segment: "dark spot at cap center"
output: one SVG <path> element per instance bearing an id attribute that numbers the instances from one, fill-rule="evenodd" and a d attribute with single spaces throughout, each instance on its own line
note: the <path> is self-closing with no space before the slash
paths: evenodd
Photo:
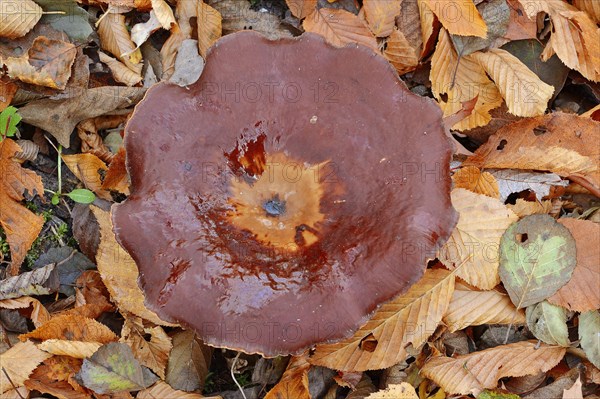
<path id="1" fill-rule="evenodd" d="M 268 200 L 263 203 L 263 208 L 268 216 L 275 217 L 281 216 L 285 212 L 286 208 L 286 202 L 280 199 L 277 193 L 275 196 Z"/>

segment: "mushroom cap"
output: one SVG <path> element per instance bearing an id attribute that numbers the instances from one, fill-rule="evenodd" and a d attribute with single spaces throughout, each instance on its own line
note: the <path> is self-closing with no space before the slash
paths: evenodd
<path id="1" fill-rule="evenodd" d="M 137 263 L 147 306 L 164 319 L 194 329 L 207 344 L 270 356 L 296 354 L 315 344 L 343 339 L 357 330 L 380 305 L 405 291 L 423 275 L 427 260 L 435 257 L 435 250 L 447 240 L 458 218 L 450 202 L 449 164 L 452 152 L 437 105 L 408 91 L 388 62 L 366 47 L 351 45 L 340 49 L 327 44 L 320 36 L 306 33 L 296 38 L 271 41 L 253 32 L 239 32 L 220 39 L 209 52 L 202 76 L 186 89 L 166 82 L 153 86 L 138 105 L 126 128 L 127 167 L 131 177 L 131 196 L 113 208 L 113 226 L 118 240 Z"/>

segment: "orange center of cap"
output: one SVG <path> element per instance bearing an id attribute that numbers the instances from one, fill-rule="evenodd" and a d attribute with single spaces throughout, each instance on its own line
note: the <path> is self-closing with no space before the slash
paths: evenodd
<path id="1" fill-rule="evenodd" d="M 325 217 L 320 211 L 320 204 L 323 193 L 323 188 L 319 178 L 319 169 L 326 164 L 309 165 L 289 157 L 282 153 L 265 154 L 264 166 L 260 175 L 254 175 L 252 179 L 244 179 L 237 176 L 232 177 L 230 185 L 231 196 L 229 202 L 233 209 L 227 216 L 230 222 L 237 227 L 250 232 L 263 243 L 284 250 L 295 251 L 315 243 L 319 238 L 319 224 Z"/>

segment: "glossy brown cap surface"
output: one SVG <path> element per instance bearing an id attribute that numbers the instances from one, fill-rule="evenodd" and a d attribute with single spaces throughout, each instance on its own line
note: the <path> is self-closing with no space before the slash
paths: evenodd
<path id="1" fill-rule="evenodd" d="M 201 80 L 186 88 L 162 83 L 150 89 L 126 127 L 127 165 L 132 181 L 130 198 L 113 208 L 113 223 L 118 240 L 136 261 L 148 307 L 164 319 L 192 328 L 209 344 L 272 356 L 295 353 L 320 342 L 339 340 L 352 334 L 380 304 L 404 292 L 422 276 L 427 261 L 448 237 L 458 218 L 450 202 L 449 164 L 452 150 L 443 130 L 440 110 L 433 102 L 410 93 L 384 58 L 361 46 L 333 48 L 319 36 L 307 33 L 297 38 L 271 41 L 249 31 L 225 36 L 210 50 Z"/>

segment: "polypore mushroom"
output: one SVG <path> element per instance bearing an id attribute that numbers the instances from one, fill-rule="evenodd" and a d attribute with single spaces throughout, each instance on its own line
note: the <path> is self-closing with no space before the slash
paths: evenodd
<path id="1" fill-rule="evenodd" d="M 434 257 L 435 249 L 447 239 L 457 218 L 450 202 L 449 162 L 452 150 L 443 130 L 440 110 L 432 101 L 418 97 L 407 90 L 386 60 L 362 46 L 332 47 L 315 34 L 272 42 L 256 33 L 246 32 L 225 36 L 210 50 L 201 79 L 185 89 L 165 82 L 152 87 L 137 107 L 126 129 L 127 168 L 131 176 L 131 196 L 113 209 L 113 223 L 118 240 L 137 262 L 147 305 L 162 318 L 194 329 L 207 344 L 271 356 L 297 353 L 319 342 L 338 340 L 353 334 L 379 305 L 404 292 L 422 276 L 427 259 Z"/>

